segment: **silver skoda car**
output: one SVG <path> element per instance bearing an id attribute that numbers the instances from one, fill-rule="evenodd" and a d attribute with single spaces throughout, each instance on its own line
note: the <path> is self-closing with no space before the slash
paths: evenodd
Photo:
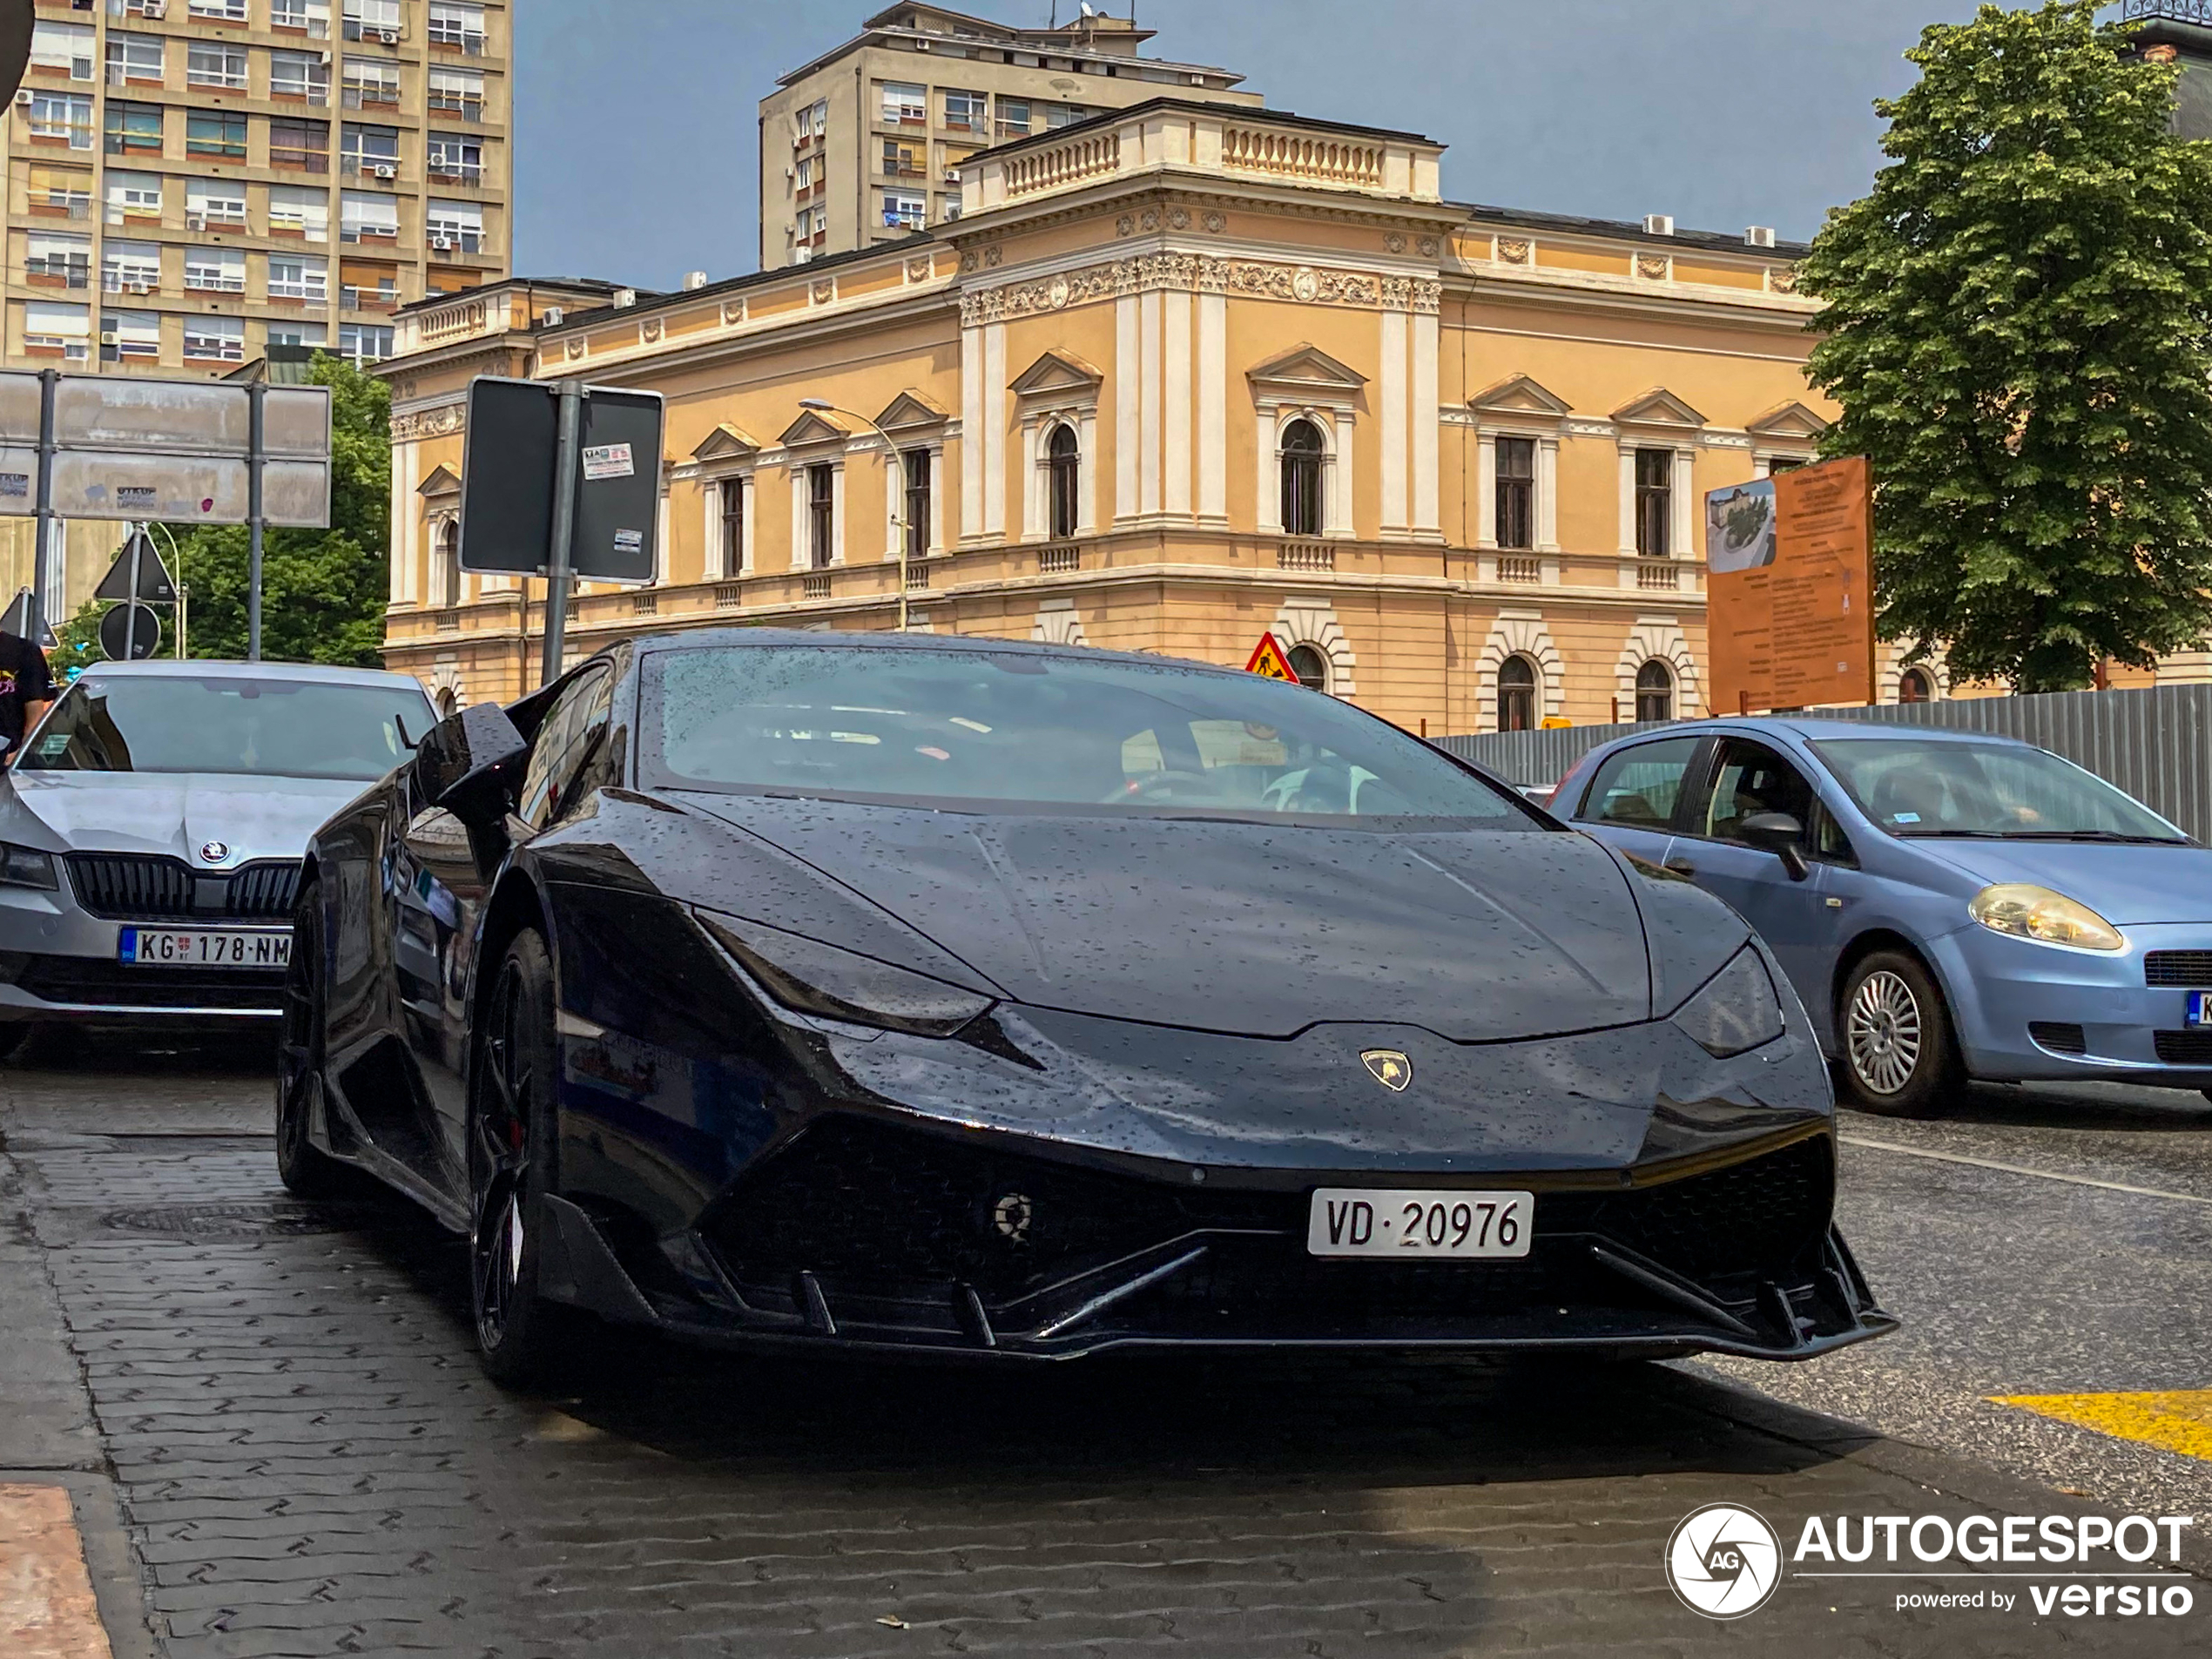
<path id="1" fill-rule="evenodd" d="M 175 1022 L 272 1019 L 279 1015 L 298 873 L 308 834 L 339 807 L 398 765 L 436 718 L 419 682 L 400 674 L 287 664 L 185 662 L 98 664 L 61 694 L 0 782 L 0 1054 L 15 1049 L 37 1022 L 68 1020 Z"/>

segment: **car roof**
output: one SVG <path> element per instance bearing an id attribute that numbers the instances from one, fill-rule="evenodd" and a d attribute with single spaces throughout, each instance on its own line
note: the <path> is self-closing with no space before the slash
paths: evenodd
<path id="1" fill-rule="evenodd" d="M 931 651 L 1008 652 L 1093 663 L 1105 662 L 1150 666 L 1166 665 L 1233 675 L 1242 671 L 1224 664 L 1148 651 L 1116 651 L 1084 645 L 1062 644 L 995 637 L 735 626 L 638 636 L 626 642 L 640 652 L 713 647 L 829 646 L 869 650 L 912 649 Z"/>
<path id="2" fill-rule="evenodd" d="M 2025 740 L 1998 732 L 1955 730 L 1884 719 L 1844 719 L 1791 716 L 1742 717 L 1733 716 L 1676 723 L 1614 740 L 1616 745 L 1649 738 L 1712 733 L 1781 734 L 1811 742 L 1827 740 L 1907 736 L 1933 743 L 2003 744 L 2032 748 Z"/>
<path id="3" fill-rule="evenodd" d="M 101 662 L 86 666 L 82 678 L 123 677 L 152 678 L 230 678 L 344 685 L 395 689 L 404 687 L 421 691 L 421 682 L 410 675 L 386 671 L 303 664 L 189 659 L 183 661 Z"/>

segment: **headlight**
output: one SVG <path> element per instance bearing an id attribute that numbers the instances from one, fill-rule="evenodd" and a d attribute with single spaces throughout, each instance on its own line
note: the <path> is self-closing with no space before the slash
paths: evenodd
<path id="1" fill-rule="evenodd" d="M 0 885 L 56 891 L 59 888 L 53 857 L 46 853 L 10 844 L 0 843 Z"/>
<path id="2" fill-rule="evenodd" d="M 1715 1058 L 1727 1058 L 1747 1051 L 1777 1038 L 1784 1030 L 1783 1009 L 1768 970 L 1757 951 L 1748 947 L 1741 951 L 1673 1016 L 1673 1022 Z"/>
<path id="3" fill-rule="evenodd" d="M 786 1007 L 825 1018 L 929 1036 L 950 1036 L 992 1006 L 992 999 L 915 972 L 756 922 L 700 911 L 696 913 L 711 934 Z"/>
<path id="4" fill-rule="evenodd" d="M 2099 951 L 2117 951 L 2125 948 L 2125 938 L 2117 929 L 2088 907 L 2054 891 L 2031 884 L 2011 883 L 1991 886 L 1976 895 L 1968 907 L 1973 919 L 1993 931 L 2044 942 Z"/>

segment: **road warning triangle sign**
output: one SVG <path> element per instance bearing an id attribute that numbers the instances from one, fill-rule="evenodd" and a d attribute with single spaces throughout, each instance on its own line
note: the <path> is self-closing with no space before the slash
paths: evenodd
<path id="1" fill-rule="evenodd" d="M 0 632 L 13 634 L 30 641 L 44 649 L 54 649 L 57 642 L 44 620 L 30 589 L 26 587 L 19 590 L 16 599 L 0 617 Z"/>
<path id="2" fill-rule="evenodd" d="M 1298 683 L 1297 677 L 1288 663 L 1286 655 L 1273 634 L 1270 631 L 1263 635 L 1245 666 L 1246 671 L 1273 679 Z"/>
<path id="3" fill-rule="evenodd" d="M 151 537 L 142 531 L 134 531 L 120 550 L 112 566 L 95 590 L 95 598 L 114 601 L 138 600 L 170 604 L 177 599 L 172 578 Z M 132 562 L 135 547 L 138 563 L 137 592 L 131 592 Z"/>

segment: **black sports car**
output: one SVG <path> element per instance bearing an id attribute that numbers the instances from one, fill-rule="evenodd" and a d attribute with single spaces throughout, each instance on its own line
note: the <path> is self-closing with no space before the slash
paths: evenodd
<path id="1" fill-rule="evenodd" d="M 643 639 L 604 652 L 511 708 L 471 707 L 428 732 L 415 758 L 313 838 L 299 902 L 279 1090 L 279 1161 L 295 1190 L 327 1190 L 336 1160 L 364 1168 L 469 1235 L 479 1339 L 494 1376 L 520 1380 L 555 1355 L 570 1309 L 699 1338 L 1059 1358 L 1126 1344 L 1318 1345 L 1806 1356 L 1891 1329 L 1831 1220 L 1836 1166 L 1830 1084 L 1804 1016 L 1764 948 L 1723 905 L 1564 827 L 1485 774 L 1345 704 L 1287 683 L 1156 658 L 987 640 L 735 630 Z"/>

